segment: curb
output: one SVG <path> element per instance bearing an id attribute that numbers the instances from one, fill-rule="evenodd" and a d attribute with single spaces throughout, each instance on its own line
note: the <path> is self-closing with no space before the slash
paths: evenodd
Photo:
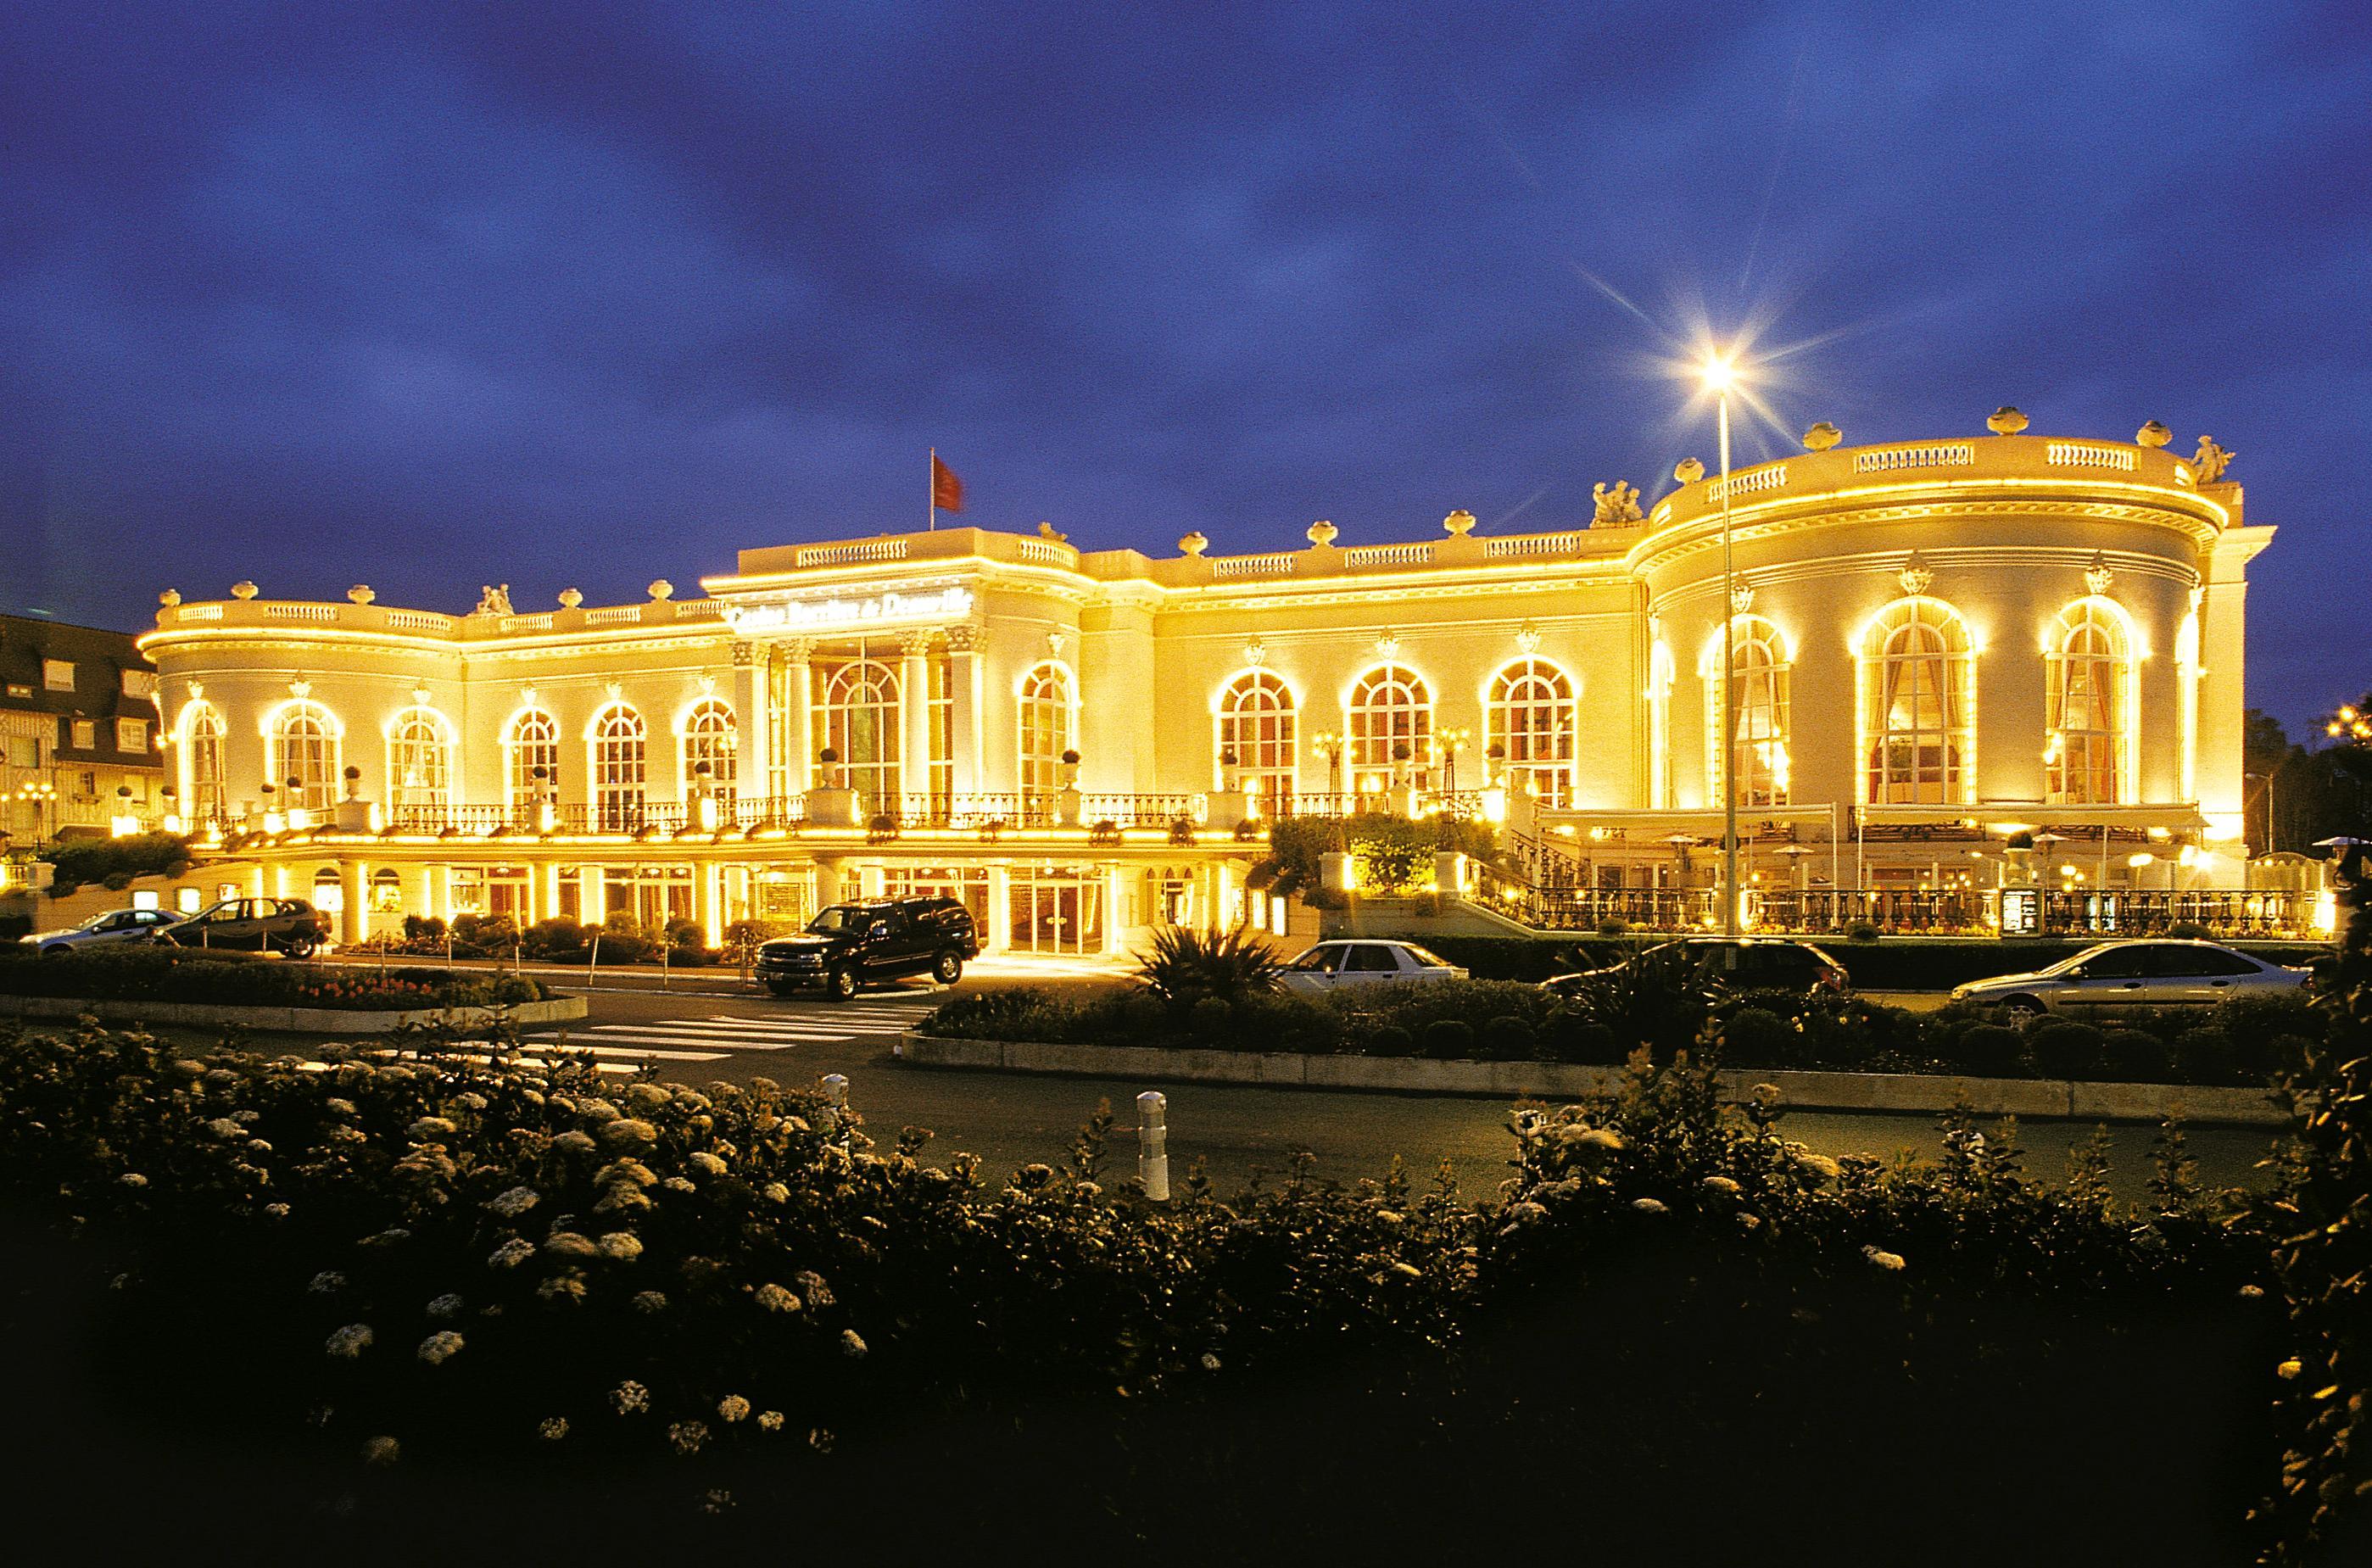
<path id="1" fill-rule="evenodd" d="M 89 1016 L 104 1021 L 153 1025 L 237 1026 L 259 1031 L 336 1035 L 373 1035 L 406 1026 L 485 1027 L 505 1013 L 516 1024 L 529 1027 L 586 1017 L 588 1006 L 580 995 L 501 1007 L 481 1006 L 379 1011 L 297 1007 L 259 1007 L 141 1000 L 0 996 L 0 1016 L 68 1019 Z"/>
<path id="2" fill-rule="evenodd" d="M 1552 1063 L 1455 1061 L 956 1039 L 904 1031 L 892 1058 L 909 1066 L 1355 1091 L 1515 1098 L 1576 1098 L 1613 1089 L 1623 1075 L 1623 1068 Z M 2282 1126 L 2290 1119 L 2273 1105 L 2267 1091 L 2247 1087 L 1975 1078 L 1803 1071 L 1723 1069 L 1715 1076 L 1727 1100 L 1743 1101 L 1754 1085 L 1774 1085 L 1788 1109 L 1938 1113 L 1961 1106 L 1977 1114 L 2152 1123 L 2178 1115 L 2187 1125 Z"/>

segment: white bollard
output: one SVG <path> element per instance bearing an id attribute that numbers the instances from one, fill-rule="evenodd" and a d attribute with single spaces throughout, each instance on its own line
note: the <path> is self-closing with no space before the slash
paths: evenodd
<path id="1" fill-rule="evenodd" d="M 1147 1197 L 1157 1202 L 1169 1200 L 1169 1164 L 1167 1151 L 1166 1097 L 1158 1091 L 1147 1091 L 1137 1097 L 1140 1143 L 1138 1175 Z"/>
<path id="2" fill-rule="evenodd" d="M 844 1074 L 835 1073 L 826 1075 L 820 1081 L 830 1106 L 835 1113 L 844 1110 L 847 1105 L 849 1080 Z"/>

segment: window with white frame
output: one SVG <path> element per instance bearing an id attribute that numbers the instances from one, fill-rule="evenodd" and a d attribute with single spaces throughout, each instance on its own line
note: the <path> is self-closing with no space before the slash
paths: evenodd
<path id="1" fill-rule="evenodd" d="M 723 807 L 730 807 L 736 796 L 738 737 L 735 714 L 727 703 L 712 697 L 700 701 L 686 716 L 682 726 L 680 763 L 683 797 L 689 799 L 703 784 Z"/>
<path id="2" fill-rule="evenodd" d="M 284 808 L 326 811 L 334 804 L 342 726 L 330 710 L 316 702 L 299 699 L 281 707 L 272 727 L 269 750 L 273 782 Z"/>
<path id="3" fill-rule="evenodd" d="M 588 767 L 595 829 L 603 831 L 632 831 L 642 828 L 646 796 L 646 726 L 636 710 L 622 703 L 614 703 L 597 714 L 590 731 Z"/>
<path id="4" fill-rule="evenodd" d="M 1896 601 L 1880 611 L 1863 634 L 1859 691 L 1865 769 L 1864 801 L 1872 804 L 1959 804 L 1968 801 L 1973 782 L 1973 649 L 1965 623 L 1955 608 L 1937 598 L 1916 597 Z"/>
<path id="5" fill-rule="evenodd" d="M 1388 662 L 1366 671 L 1354 685 L 1348 708 L 1350 763 L 1358 790 L 1369 791 L 1387 787 L 1396 774 L 1423 785 L 1431 761 L 1432 706 L 1429 690 L 1424 679 L 1410 668 Z"/>
<path id="6" fill-rule="evenodd" d="M 1545 805 L 1561 807 L 1570 804 L 1574 789 L 1576 721 L 1573 682 L 1564 670 L 1549 661 L 1529 656 L 1508 663 L 1494 674 L 1486 691 L 1486 748 L 1499 750 L 1499 770 L 1511 789 L 1529 792 Z"/>
<path id="7" fill-rule="evenodd" d="M 2093 598 L 2073 603 L 2061 612 L 2055 645 L 2048 661 L 2046 788 L 2052 804 L 2113 804 L 2125 800 L 2133 666 L 2130 635 L 2122 613 L 2108 600 Z"/>
<path id="8" fill-rule="evenodd" d="M 157 674 L 153 670 L 128 668 L 120 671 L 121 689 L 122 695 L 137 700 L 155 700 L 157 691 Z"/>
<path id="9" fill-rule="evenodd" d="M 389 805 L 399 813 L 442 813 L 451 801 L 450 727 L 436 709 L 417 704 L 400 711 L 389 726 Z"/>
<path id="10" fill-rule="evenodd" d="M 1018 687 L 1018 774 L 1022 795 L 1029 800 L 1047 804 L 1064 785 L 1062 757 L 1073 746 L 1071 687 L 1067 671 L 1060 665 L 1043 662 L 1029 671 Z"/>
<path id="11" fill-rule="evenodd" d="M 145 754 L 149 749 L 147 720 L 134 718 L 118 718 L 116 722 L 116 749 L 119 752 Z"/>
<path id="12" fill-rule="evenodd" d="M 506 733 L 507 803 L 514 817 L 531 810 L 541 799 L 556 791 L 560 766 L 560 730 L 552 714 L 540 708 L 529 708 L 514 715 Z"/>
<path id="13" fill-rule="evenodd" d="M 837 752 L 842 778 L 865 800 L 869 811 L 896 812 L 900 806 L 901 711 L 899 673 L 888 665 L 873 659 L 858 659 L 837 666 L 824 679 L 820 713 L 822 735 L 821 747 Z"/>
<path id="14" fill-rule="evenodd" d="M 97 749 L 97 732 L 96 720 L 72 720 L 69 725 L 71 748 L 80 750 L 92 750 Z"/>
<path id="15" fill-rule="evenodd" d="M 1731 621 L 1732 693 L 1735 711 L 1734 750 L 1726 761 L 1722 736 L 1724 673 L 1720 633 L 1717 630 L 1706 646 L 1700 671 L 1704 682 L 1709 772 L 1706 799 L 1719 805 L 1731 780 L 1736 780 L 1736 804 L 1741 807 L 1765 807 L 1787 805 L 1790 767 L 1788 734 L 1791 666 L 1785 641 L 1774 624 L 1759 615 L 1738 615 Z"/>
<path id="16" fill-rule="evenodd" d="M 1297 754 L 1297 713 L 1292 691 L 1279 677 L 1264 668 L 1254 668 L 1237 676 L 1223 692 L 1218 709 L 1215 745 L 1221 773 L 1234 772 L 1242 790 L 1259 799 L 1262 815 L 1273 818 L 1289 814 L 1293 807 Z"/>
<path id="17" fill-rule="evenodd" d="M 192 821 L 203 823 L 222 818 L 227 811 L 224 752 L 225 727 L 220 713 L 210 703 L 197 702 L 185 708 L 181 721 L 180 762 L 180 788 L 184 808 Z"/>
<path id="18" fill-rule="evenodd" d="M 74 691 L 76 688 L 76 673 L 75 662 L 68 660 L 45 658 L 42 662 L 44 690 L 55 691 Z"/>

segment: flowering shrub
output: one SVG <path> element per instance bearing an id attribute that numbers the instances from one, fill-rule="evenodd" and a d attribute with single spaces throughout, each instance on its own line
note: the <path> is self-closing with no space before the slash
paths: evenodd
<path id="1" fill-rule="evenodd" d="M 39 958 L 22 957 L 0 948 L 0 993 L 64 998 L 389 1011 L 509 1005 L 547 999 L 549 993 L 532 978 L 504 974 L 473 974 L 425 969 L 379 970 L 355 966 L 262 960 L 244 955 L 159 946 L 116 946 Z"/>

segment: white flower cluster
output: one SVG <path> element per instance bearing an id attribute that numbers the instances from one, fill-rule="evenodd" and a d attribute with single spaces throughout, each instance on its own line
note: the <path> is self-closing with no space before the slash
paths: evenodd
<path id="1" fill-rule="evenodd" d="M 803 1304 L 799 1296 L 778 1283 L 769 1282 L 759 1286 L 754 1294 L 754 1299 L 761 1307 L 772 1312 L 786 1314 L 801 1311 Z"/>
<path id="2" fill-rule="evenodd" d="M 1872 1244 L 1863 1246 L 1862 1252 L 1866 1259 L 1877 1267 L 1889 1272 L 1900 1272 L 1905 1268 L 1905 1260 L 1899 1254 L 1880 1249 Z"/>
<path id="3" fill-rule="evenodd" d="M 344 1326 L 335 1330 L 329 1336 L 325 1348 L 330 1355 L 342 1359 L 355 1359 L 375 1342 L 375 1333 L 368 1324 L 357 1323 Z"/>
<path id="4" fill-rule="evenodd" d="M 526 1213 L 541 1201 L 541 1195 L 532 1189 L 525 1186 L 517 1186 L 507 1190 L 487 1202 L 484 1206 L 498 1215 L 506 1218 L 515 1218 Z"/>
<path id="5" fill-rule="evenodd" d="M 446 1330 L 435 1332 L 425 1338 L 417 1348 L 417 1355 L 420 1360 L 432 1366 L 440 1365 L 463 1348 L 465 1342 L 462 1335 L 456 1331 Z"/>

